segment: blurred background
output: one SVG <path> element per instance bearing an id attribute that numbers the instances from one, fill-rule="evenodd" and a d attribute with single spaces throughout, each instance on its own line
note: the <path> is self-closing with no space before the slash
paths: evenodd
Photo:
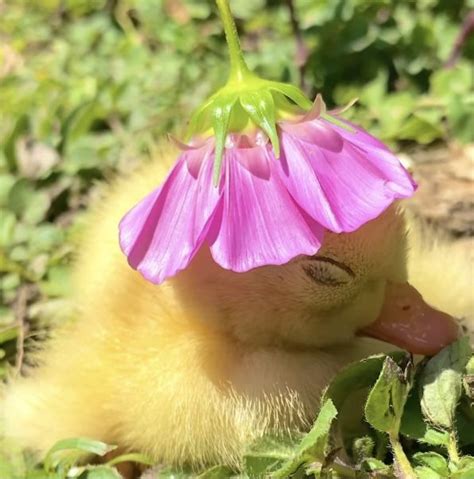
<path id="1" fill-rule="evenodd" d="M 39 337 L 49 326 L 67 317 L 68 272 L 83 212 L 94 197 L 100 183 L 154 156 L 167 131 L 180 135 L 192 110 L 227 78 L 227 60 L 223 33 L 212 0 L 0 0 L 0 377 L 22 365 L 25 338 Z M 473 194 L 474 128 L 474 0 L 231 0 L 249 65 L 264 77 L 298 84 L 312 97 L 320 91 L 330 106 L 341 105 L 358 96 L 360 102 L 346 114 L 393 147 L 422 184 L 413 205 L 421 214 L 464 242 L 474 234 Z"/>

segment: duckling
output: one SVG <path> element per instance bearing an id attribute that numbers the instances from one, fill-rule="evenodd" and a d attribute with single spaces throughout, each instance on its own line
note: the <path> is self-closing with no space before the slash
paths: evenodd
<path id="1" fill-rule="evenodd" d="M 427 248 L 417 227 L 408 231 L 405 214 L 399 205 L 392 205 L 382 215 L 350 234 L 327 233 L 322 248 L 314 257 L 300 256 L 282 266 L 263 266 L 244 273 L 229 272 L 216 264 L 205 246 L 200 250 L 188 268 L 158 287 L 130 268 L 118 246 L 117 226 L 124 213 L 162 180 L 174 152 L 167 151 L 158 159 L 108 189 L 91 214 L 73 274 L 75 319 L 59 330 L 37 358 L 39 366 L 5 387 L 4 396 L 6 435 L 35 450 L 44 451 L 62 437 L 88 436 L 144 453 L 161 463 L 197 468 L 216 463 L 239 467 L 244 449 L 253 440 L 265 434 L 289 434 L 307 429 L 315 418 L 322 389 L 343 365 L 373 353 L 395 349 L 385 342 L 361 336 L 359 332 L 428 354 L 454 339 L 458 331 L 447 315 L 429 307 L 415 288 L 438 308 L 467 319 L 472 330 L 474 299 L 469 293 L 472 279 L 467 271 L 464 258 L 448 245 L 434 244 Z"/>

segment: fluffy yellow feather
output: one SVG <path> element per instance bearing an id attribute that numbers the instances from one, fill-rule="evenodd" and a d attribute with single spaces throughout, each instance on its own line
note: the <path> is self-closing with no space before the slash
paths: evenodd
<path id="1" fill-rule="evenodd" d="M 472 274 L 462 254 L 451 245 L 434 242 L 426 243 L 419 228 L 408 234 L 411 251 L 407 259 L 407 230 L 404 217 L 396 206 L 354 233 L 342 235 L 328 234 L 318 255 L 323 261 L 300 257 L 283 266 L 267 266 L 242 274 L 225 271 L 215 264 L 204 247 L 188 269 L 159 287 L 147 282 L 128 266 L 117 240 L 119 220 L 130 207 L 161 182 L 175 153 L 168 151 L 130 177 L 120 180 L 107 190 L 90 215 L 87 232 L 80 247 L 74 275 L 74 320 L 61 329 L 38 356 L 39 367 L 7 386 L 4 396 L 6 433 L 26 447 L 44 451 L 60 438 L 86 435 L 129 449 L 145 452 L 158 461 L 178 465 L 186 463 L 196 467 L 213 462 L 238 466 L 244 446 L 267 431 L 279 434 L 307 428 L 315 416 L 321 391 L 331 376 L 345 363 L 375 352 L 393 348 L 381 342 L 355 336 L 356 331 L 374 321 L 384 304 L 387 283 L 396 284 L 409 280 L 436 306 L 462 318 L 473 318 Z"/>

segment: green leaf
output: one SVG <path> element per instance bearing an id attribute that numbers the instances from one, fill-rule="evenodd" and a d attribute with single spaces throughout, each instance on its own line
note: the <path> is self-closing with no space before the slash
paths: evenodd
<path id="1" fill-rule="evenodd" d="M 274 470 L 280 467 L 282 463 L 286 461 L 294 455 L 298 444 L 295 440 L 288 438 L 278 438 L 270 436 L 265 436 L 258 439 L 251 444 L 246 451 L 243 459 L 245 472 L 251 477 L 258 477 L 266 472 Z"/>
<path id="2" fill-rule="evenodd" d="M 424 421 L 424 417 L 421 409 L 420 400 L 419 389 L 416 384 L 411 390 L 405 406 L 400 429 L 401 434 L 410 438 L 415 439 L 423 443 L 438 446 L 447 446 L 449 439 L 449 434 L 444 431 L 439 431 L 432 428 Z"/>
<path id="3" fill-rule="evenodd" d="M 365 408 L 365 416 L 370 425 L 379 431 L 397 435 L 403 412 L 403 410 L 411 385 L 408 376 L 411 367 L 410 363 L 404 372 L 390 357 L 386 357 L 378 379 L 368 396 Z"/>
<path id="4" fill-rule="evenodd" d="M 466 394 L 470 400 L 474 401 L 474 356 L 472 356 L 468 362 L 466 366 L 465 374 L 463 380 L 465 391 Z M 1 232 L 1 227 L 0 230 Z"/>
<path id="5" fill-rule="evenodd" d="M 64 231 L 59 227 L 54 224 L 44 223 L 37 226 L 32 232 L 30 238 L 30 243 L 29 247 L 31 254 L 36 254 L 44 252 L 51 252 L 65 240 Z"/>
<path id="6" fill-rule="evenodd" d="M 26 179 L 19 179 L 10 190 L 8 195 L 7 202 L 8 208 L 16 214 L 18 218 L 22 219 L 28 224 L 35 225 L 44 219 L 50 206 L 50 199 L 46 192 L 36 190 L 31 182 Z"/>
<path id="7" fill-rule="evenodd" d="M 59 149 L 63 153 L 71 142 L 72 143 L 86 133 L 94 120 L 98 115 L 98 105 L 96 101 L 92 100 L 79 105 L 75 110 L 73 110 L 64 123 L 61 130 L 62 140 Z"/>
<path id="8" fill-rule="evenodd" d="M 111 446 L 99 441 L 87 438 L 76 438 L 64 439 L 59 441 L 48 451 L 44 460 L 44 467 L 46 471 L 51 471 L 55 469 L 65 456 L 64 457 L 64 452 L 74 452 L 73 464 L 81 455 L 88 454 L 93 454 L 103 456 L 117 447 L 115 446 Z"/>
<path id="9" fill-rule="evenodd" d="M 472 479 L 474 476 L 474 456 L 462 456 L 457 464 L 456 470 L 452 472 L 450 477 L 453 479 Z"/>
<path id="10" fill-rule="evenodd" d="M 340 370 L 336 376 L 332 380 L 324 392 L 322 400 L 324 402 L 330 398 L 338 411 L 342 410 L 346 401 L 350 403 L 352 394 L 373 385 L 377 380 L 384 364 L 384 360 L 388 356 L 380 354 L 369 357 L 357 362 L 352 363 Z M 406 357 L 405 353 L 400 352 L 390 353 L 390 357 L 397 361 L 402 358 Z"/>
<path id="11" fill-rule="evenodd" d="M 449 471 L 447 459 L 442 456 L 442 455 L 435 452 L 420 452 L 413 455 L 412 459 L 416 465 L 421 466 L 425 466 L 429 468 L 437 473 L 442 477 L 449 477 Z"/>
<path id="12" fill-rule="evenodd" d="M 50 268 L 48 272 L 47 279 L 40 283 L 40 288 L 43 293 L 48 296 L 53 297 L 58 297 L 65 296 L 69 293 L 70 289 L 70 271 L 68 267 L 63 265 L 58 265 Z"/>
<path id="13" fill-rule="evenodd" d="M 422 372 L 420 377 L 421 401 L 422 412 L 428 421 L 435 426 L 445 429 L 452 430 L 454 425 L 455 411 L 462 392 L 462 378 L 464 370 L 471 356 L 471 350 L 468 338 L 463 337 L 441 351 L 429 361 Z"/>
<path id="14" fill-rule="evenodd" d="M 378 459 L 371 457 L 366 457 L 361 463 L 360 467 L 362 471 L 373 473 L 386 474 L 390 473 L 390 467 L 382 461 Z"/>
<path id="15" fill-rule="evenodd" d="M 12 326 L 2 327 L 0 330 L 0 344 L 2 344 L 6 342 L 14 339 L 18 336 L 19 330 L 18 326 L 14 325 Z"/>
<path id="16" fill-rule="evenodd" d="M 474 94 L 469 95 L 453 95 L 449 100 L 447 108 L 447 117 L 451 133 L 457 138 L 465 143 L 469 143 L 474 141 Z"/>
<path id="17" fill-rule="evenodd" d="M 440 479 L 444 476 L 441 476 L 430 468 L 426 466 L 419 466 L 414 469 L 414 470 L 418 479 Z"/>
<path id="18" fill-rule="evenodd" d="M 29 127 L 29 121 L 28 116 L 24 114 L 19 116 L 12 131 L 6 141 L 4 147 L 4 154 L 7 161 L 7 166 L 11 172 L 15 172 L 17 169 L 17 164 L 16 143 L 19 137 L 27 131 Z"/>
<path id="19" fill-rule="evenodd" d="M 230 467 L 222 465 L 218 465 L 210 468 L 197 476 L 196 479 L 225 479 L 235 477 L 235 471 L 230 468 Z"/>
<path id="20" fill-rule="evenodd" d="M 276 479 L 283 479 L 288 477 L 293 473 L 304 463 L 308 461 L 324 461 L 327 453 L 330 430 L 333 422 L 337 415 L 337 411 L 331 399 L 327 399 L 323 404 L 316 420 L 311 430 L 302 440 L 296 450 L 293 458 L 286 462 L 276 471 L 272 473 L 272 477 Z"/>
<path id="21" fill-rule="evenodd" d="M 13 240 L 16 222 L 16 216 L 11 212 L 0 209 L 0 247 L 5 248 L 11 245 Z"/>
<path id="22" fill-rule="evenodd" d="M 419 114 L 415 113 L 408 119 L 398 131 L 398 139 L 414 140 L 422 144 L 428 144 L 439 138 L 442 138 L 444 133 L 440 126 L 440 121 L 431 121 Z"/>
<path id="23" fill-rule="evenodd" d="M 6 206 L 7 204 L 8 195 L 10 190 L 13 186 L 15 182 L 15 176 L 8 174 L 0 174 L 0 208 Z"/>

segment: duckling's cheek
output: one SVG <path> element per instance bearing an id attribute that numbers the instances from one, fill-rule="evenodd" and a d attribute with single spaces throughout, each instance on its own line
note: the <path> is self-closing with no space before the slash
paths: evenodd
<path id="1" fill-rule="evenodd" d="M 416 289 L 407 283 L 394 283 L 388 285 L 384 305 L 377 320 L 361 332 L 364 334 L 388 342 L 417 354 L 432 355 L 458 338 L 459 329 L 453 318 L 447 314 L 433 308 L 426 303 Z"/>

